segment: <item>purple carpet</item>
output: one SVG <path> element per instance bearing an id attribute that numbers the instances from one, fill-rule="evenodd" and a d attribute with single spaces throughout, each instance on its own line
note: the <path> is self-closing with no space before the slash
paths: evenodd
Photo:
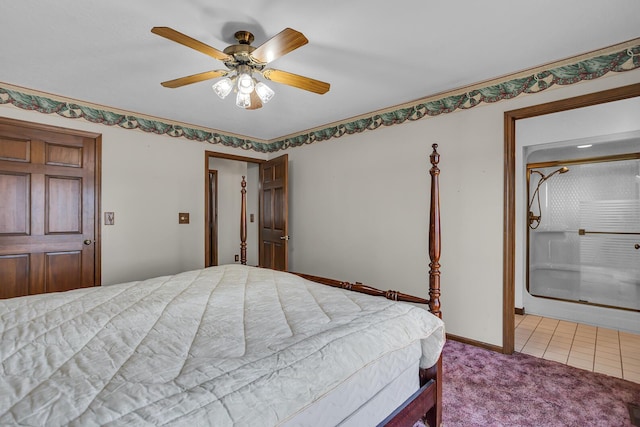
<path id="1" fill-rule="evenodd" d="M 627 404 L 640 404 L 640 384 L 582 370 L 558 363 L 519 353 L 506 355 L 453 341 L 448 341 L 443 352 L 443 427 L 504 426 L 594 426 L 613 427 L 632 426 Z"/>

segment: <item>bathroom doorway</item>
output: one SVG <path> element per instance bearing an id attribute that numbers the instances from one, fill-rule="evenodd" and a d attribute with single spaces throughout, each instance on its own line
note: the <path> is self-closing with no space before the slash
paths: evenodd
<path id="1" fill-rule="evenodd" d="M 504 213 L 503 272 L 503 351 L 509 355 L 514 350 L 514 326 L 515 308 L 534 309 L 529 303 L 524 307 L 526 271 L 527 196 L 526 166 L 523 147 L 624 132 L 640 131 L 638 114 L 640 99 L 640 82 L 627 86 L 506 112 L 504 113 L 505 127 Z M 585 319 L 588 324 L 595 316 L 608 323 L 630 326 L 640 325 L 640 312 L 599 307 L 589 307 L 591 312 Z M 544 299 L 545 305 L 555 305 L 558 312 L 565 316 L 578 315 L 573 308 L 585 305 Z M 618 126 L 615 130 L 604 131 L 596 128 L 604 123 Z M 526 132 L 527 128 L 536 127 L 536 132 Z M 550 131 L 557 131 L 557 135 L 550 135 Z M 569 136 L 568 132 L 580 133 Z M 628 100 L 632 105 L 625 105 Z"/>

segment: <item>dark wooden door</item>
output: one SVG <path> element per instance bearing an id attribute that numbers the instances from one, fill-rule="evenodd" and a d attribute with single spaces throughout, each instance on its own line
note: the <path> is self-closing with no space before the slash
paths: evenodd
<path id="1" fill-rule="evenodd" d="M 283 271 L 287 271 L 288 267 L 288 158 L 286 154 L 282 156 L 260 164 L 260 230 L 259 235 L 260 245 L 259 250 L 260 266 Z"/>
<path id="2" fill-rule="evenodd" d="M 0 119 L 0 299 L 100 285 L 99 250 L 95 243 L 99 230 L 96 218 L 96 201 L 99 195 L 99 162 L 100 140 L 99 135 L 18 121 Z"/>

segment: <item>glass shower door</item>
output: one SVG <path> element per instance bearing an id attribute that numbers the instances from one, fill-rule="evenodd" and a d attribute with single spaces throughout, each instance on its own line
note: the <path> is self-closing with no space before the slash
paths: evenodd
<path id="1" fill-rule="evenodd" d="M 554 167 L 537 164 L 530 167 L 529 172 L 530 182 L 529 245 L 527 290 L 535 296 L 634 310 L 640 310 L 640 155 L 635 154 L 636 158 L 611 160 L 602 158 L 562 163 L 569 169 L 549 178 L 557 169 L 559 162 L 553 162 Z M 539 211 L 533 195 L 540 200 Z"/>

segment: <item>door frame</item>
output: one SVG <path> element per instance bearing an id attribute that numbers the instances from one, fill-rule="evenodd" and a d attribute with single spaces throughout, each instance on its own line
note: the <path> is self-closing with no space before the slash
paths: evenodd
<path id="1" fill-rule="evenodd" d="M 27 127 L 41 131 L 50 132 L 64 133 L 84 138 L 94 139 L 95 143 L 94 164 L 94 228 L 93 232 L 94 238 L 94 286 L 101 286 L 101 231 L 102 225 L 101 216 L 101 193 L 102 171 L 102 134 L 93 132 L 34 122 L 4 117 L 0 117 L 0 124 Z"/>
<path id="2" fill-rule="evenodd" d="M 214 266 L 218 266 L 218 246 L 217 242 L 218 218 L 218 171 L 214 169 L 208 169 L 206 187 L 207 185 L 206 193 L 209 198 L 206 202 L 206 225 L 208 234 L 205 237 L 205 267 Z M 209 225 L 212 220 L 213 226 Z M 215 235 L 215 239 L 212 243 L 213 237 Z M 215 200 L 210 200 L 212 196 Z M 210 254 L 212 250 L 214 253 Z"/>
<path id="3" fill-rule="evenodd" d="M 503 353 L 510 354 L 514 351 L 515 329 L 514 325 L 515 315 L 515 251 L 516 247 L 515 236 L 516 225 L 515 211 L 516 189 L 515 183 L 516 137 L 516 120 L 523 119 L 616 101 L 640 96 L 640 83 L 630 85 L 537 105 L 504 112 L 504 213 L 503 246 Z"/>
<path id="4" fill-rule="evenodd" d="M 210 151 L 205 151 L 204 162 L 205 191 L 204 198 L 204 203 L 205 209 L 204 216 L 205 238 L 204 242 L 205 248 L 205 268 L 211 256 L 209 242 L 211 238 L 211 233 L 209 225 L 209 218 L 210 214 L 209 209 L 210 204 L 209 185 L 209 170 L 210 172 L 209 162 L 211 158 L 218 158 L 243 162 L 257 164 L 259 165 L 267 161 L 266 160 L 243 156 L 222 153 Z M 215 219 L 216 224 L 213 226 L 217 228 L 217 216 Z M 260 255 L 258 246 L 258 260 Z"/>

